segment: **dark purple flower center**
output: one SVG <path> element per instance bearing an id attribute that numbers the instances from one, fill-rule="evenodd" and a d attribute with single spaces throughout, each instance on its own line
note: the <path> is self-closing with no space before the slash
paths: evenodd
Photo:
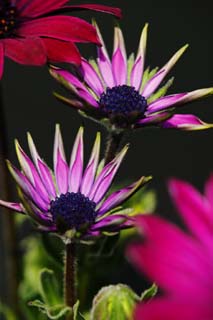
<path id="1" fill-rule="evenodd" d="M 3 0 L 5 1 L 0 1 L 0 38 L 5 38 L 11 35 L 16 25 L 17 11 L 15 6 L 11 4 L 11 1 L 7 0 Z"/>
<path id="2" fill-rule="evenodd" d="M 96 203 L 90 200 L 90 199 L 79 192 L 76 193 L 72 192 L 67 192 L 66 194 L 62 194 L 50 203 L 50 211 L 53 218 L 53 222 L 57 225 L 58 229 L 64 232 L 64 231 L 75 228 L 74 229 L 78 230 L 84 227 L 84 226 L 93 224 L 95 220 L 97 214 L 95 210 Z"/>
<path id="3" fill-rule="evenodd" d="M 105 92 L 101 94 L 99 102 L 103 112 L 108 115 L 112 122 L 120 126 L 125 126 L 129 124 L 133 123 L 138 119 L 144 116 L 144 113 L 147 107 L 147 102 L 145 98 L 133 87 L 126 85 L 121 85 L 111 88 L 107 88 Z"/>

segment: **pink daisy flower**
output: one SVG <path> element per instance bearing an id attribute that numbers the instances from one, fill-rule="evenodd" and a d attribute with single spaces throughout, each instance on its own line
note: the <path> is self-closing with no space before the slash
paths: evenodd
<path id="1" fill-rule="evenodd" d="M 119 131 L 132 128 L 139 128 L 152 125 L 167 128 L 175 128 L 185 130 L 190 130 L 207 129 L 213 125 L 205 123 L 196 116 L 189 114 L 175 114 L 177 109 L 185 104 L 212 94 L 213 88 L 209 88 L 201 89 L 190 92 L 183 92 L 170 95 L 166 95 L 168 89 L 172 83 L 173 78 L 163 84 L 165 78 L 187 48 L 187 45 L 178 50 L 164 66 L 158 70 L 157 68 L 152 70 L 148 69 L 144 70 L 145 62 L 147 35 L 148 25 L 145 25 L 141 35 L 137 55 L 131 54 L 128 59 L 127 56 L 123 35 L 120 27 L 115 27 L 114 47 L 111 60 L 97 25 L 96 28 L 100 39 L 102 39 L 103 46 L 98 49 L 98 55 L 97 60 L 89 60 L 83 59 L 79 77 L 66 70 L 52 67 L 50 71 L 53 77 L 57 80 L 71 92 L 71 97 L 64 97 L 57 93 L 56 96 L 59 100 L 69 105 L 94 120 L 100 121 L 111 130 Z"/>
<path id="2" fill-rule="evenodd" d="M 80 64 L 80 54 L 75 44 L 79 42 L 91 42 L 96 44 L 100 43 L 95 29 L 92 25 L 81 19 L 76 17 L 66 16 L 59 14 L 69 11 L 80 9 L 94 10 L 111 13 L 120 17 L 120 9 L 99 5 L 83 5 L 63 6 L 69 1 L 65 0 L 2 0 L 0 2 L 0 79 L 3 73 L 4 61 L 4 55 L 18 63 L 28 65 L 44 65 L 47 61 L 56 62 L 64 62 Z"/>
<path id="3" fill-rule="evenodd" d="M 16 140 L 16 151 L 21 167 L 20 171 L 8 161 L 8 166 L 10 171 L 18 186 L 20 203 L 8 202 L 0 200 L 0 205 L 7 207 L 16 212 L 29 215 L 38 226 L 40 230 L 57 233 L 64 236 L 80 238 L 85 238 L 98 236 L 106 232 L 110 233 L 118 232 L 120 229 L 132 227 L 132 221 L 126 213 L 121 210 L 120 205 L 146 183 L 150 179 L 143 176 L 139 180 L 124 188 L 116 191 L 108 195 L 108 191 L 125 155 L 129 146 L 125 146 L 112 161 L 104 166 L 103 161 L 99 163 L 100 143 L 100 133 L 97 134 L 90 158 L 87 165 L 84 170 L 83 153 L 84 155 L 83 128 L 80 128 L 73 146 L 69 165 L 66 159 L 61 135 L 59 126 L 56 126 L 54 145 L 54 173 L 46 164 L 39 155 L 31 136 L 28 133 L 28 142 L 32 160 L 26 154 Z"/>
<path id="4" fill-rule="evenodd" d="M 158 297 L 147 303 L 140 303 L 136 309 L 135 319 L 152 320 L 178 320 L 182 319 L 193 320 L 213 320 L 213 309 L 212 305 L 213 297 L 213 191 L 213 177 L 212 175 L 206 183 L 204 196 L 188 183 L 174 179 L 170 181 L 169 188 L 172 198 L 186 225 L 188 232 L 182 230 L 178 227 L 156 216 L 141 216 L 136 223 L 144 238 L 144 244 L 131 245 L 128 250 L 128 255 L 130 259 L 140 270 L 145 272 L 149 277 L 153 281 L 162 289 L 162 296 Z"/>

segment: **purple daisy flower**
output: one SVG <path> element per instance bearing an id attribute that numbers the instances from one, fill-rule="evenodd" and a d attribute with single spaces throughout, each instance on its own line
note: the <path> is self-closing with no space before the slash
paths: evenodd
<path id="1" fill-rule="evenodd" d="M 133 53 L 127 60 L 127 56 L 122 32 L 119 27 L 115 26 L 114 47 L 111 61 L 97 25 L 96 30 L 103 44 L 98 50 L 98 56 L 96 61 L 83 59 L 80 71 L 80 76 L 73 74 L 66 70 L 52 67 L 50 71 L 53 76 L 69 90 L 72 94 L 71 98 L 64 97 L 56 93 L 58 99 L 80 111 L 87 116 L 100 121 L 112 130 L 121 130 L 129 128 L 138 128 L 150 125 L 156 125 L 165 128 L 174 128 L 186 130 L 208 129 L 213 125 L 205 123 L 195 116 L 190 114 L 173 114 L 176 108 L 194 100 L 207 96 L 213 93 L 213 88 L 209 88 L 201 89 L 190 92 L 186 92 L 169 95 L 166 94 L 174 79 L 172 79 L 160 86 L 166 76 L 182 55 L 188 46 L 186 45 L 176 52 L 166 64 L 159 70 L 156 68 L 152 70 L 148 68 L 144 71 L 147 35 L 148 25 L 146 24 L 142 31 L 138 51 L 135 58 Z"/>
<path id="2" fill-rule="evenodd" d="M 18 186 L 21 203 L 13 203 L 0 200 L 0 205 L 4 206 L 18 212 L 29 215 L 38 225 L 39 229 L 50 232 L 55 232 L 64 236 L 87 237 L 98 236 L 105 232 L 117 232 L 121 229 L 131 227 L 131 219 L 117 207 L 150 179 L 143 176 L 137 181 L 123 189 L 114 192 L 110 195 L 106 197 L 108 191 L 119 167 L 129 147 L 125 146 L 111 162 L 104 166 L 103 161 L 99 163 L 100 141 L 100 133 L 97 134 L 88 164 L 84 171 L 83 166 L 83 127 L 79 129 L 72 151 L 69 166 L 66 160 L 59 126 L 57 124 L 56 128 L 54 144 L 54 174 L 39 155 L 31 136 L 28 133 L 28 142 L 32 160 L 27 155 L 16 140 L 16 150 L 18 159 L 21 167 L 21 171 L 19 170 L 8 161 L 8 166 L 10 171 Z"/>

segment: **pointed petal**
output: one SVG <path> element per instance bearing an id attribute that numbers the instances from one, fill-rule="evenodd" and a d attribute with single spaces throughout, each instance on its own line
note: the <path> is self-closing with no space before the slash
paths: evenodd
<path id="1" fill-rule="evenodd" d="M 147 38 L 148 24 L 145 24 L 144 28 L 143 28 L 140 40 L 137 56 L 131 72 L 130 79 L 131 86 L 135 87 L 136 90 L 139 90 L 140 86 L 141 87 L 143 75 L 145 59 L 146 49 Z"/>
<path id="2" fill-rule="evenodd" d="M 116 215 L 111 215 L 104 218 L 94 224 L 91 228 L 92 232 L 93 231 L 104 229 L 106 230 L 110 227 L 111 228 L 116 227 L 116 229 L 119 229 L 119 227 L 123 227 L 122 226 L 127 219 L 128 218 L 124 215 L 114 214 Z"/>
<path id="3" fill-rule="evenodd" d="M 176 114 L 167 120 L 160 123 L 158 124 L 163 128 L 168 128 L 184 130 L 188 131 L 197 130 L 202 130 L 206 129 L 213 128 L 213 124 L 209 124 L 202 121 L 202 120 L 195 116 L 191 114 Z"/>
<path id="4" fill-rule="evenodd" d="M 96 136 L 95 142 L 93 147 L 89 161 L 82 179 L 81 188 L 81 193 L 87 196 L 89 195 L 91 188 L 93 184 L 96 173 L 98 163 L 99 159 L 100 149 L 100 143 L 101 139 L 99 131 Z"/>
<path id="5" fill-rule="evenodd" d="M 80 80 L 69 72 L 65 70 L 56 68 L 51 68 L 50 71 L 51 75 L 58 81 L 64 85 L 67 89 L 72 91 L 72 92 L 83 100 L 87 103 L 94 107 L 98 107 L 99 106 L 97 102 L 92 95 L 87 89 L 81 82 Z"/>
<path id="6" fill-rule="evenodd" d="M 173 115 L 169 112 L 159 112 L 161 113 L 151 114 L 151 115 L 141 119 L 139 119 L 136 125 L 136 127 L 139 127 L 151 125 L 157 125 L 163 121 L 164 121 L 163 123 L 167 122 L 163 120 L 165 120 L 171 117 Z"/>
<path id="7" fill-rule="evenodd" d="M 40 18 L 21 23 L 18 29 L 19 35 L 25 37 L 49 37 L 55 39 L 71 42 L 91 42 L 96 44 L 100 44 L 94 27 L 92 25 L 81 19 L 76 17 L 59 15 L 53 16 Z"/>
<path id="8" fill-rule="evenodd" d="M 205 185 L 205 195 L 213 209 L 213 174 L 211 174 L 207 181 Z"/>
<path id="9" fill-rule="evenodd" d="M 102 215 L 108 211 L 124 202 L 128 198 L 134 194 L 145 182 L 146 184 L 146 177 L 142 176 L 140 179 L 127 187 L 120 190 L 116 191 L 109 196 L 104 202 L 100 208 L 98 214 L 99 215 L 101 216 Z"/>
<path id="10" fill-rule="evenodd" d="M 10 209 L 16 212 L 17 212 L 21 213 L 26 214 L 26 211 L 21 203 L 8 202 L 3 200 L 0 200 L 0 205 Z"/>
<path id="11" fill-rule="evenodd" d="M 141 93 L 145 98 L 148 98 L 157 88 L 168 73 L 176 63 L 185 51 L 187 49 L 188 45 L 186 45 L 183 47 L 175 53 L 172 57 L 163 68 L 160 69 L 155 76 L 150 79 L 145 86 Z"/>
<path id="12" fill-rule="evenodd" d="M 30 37 L 32 38 L 27 38 L 23 39 L 19 38 L 10 38 L 3 40 L 5 52 L 5 56 L 6 56 L 11 59 L 18 63 L 26 65 L 36 65 L 40 66 L 45 64 L 47 60 L 47 56 L 45 47 L 42 40 L 38 38 L 36 38 Z"/>
<path id="13" fill-rule="evenodd" d="M 183 105 L 192 101 L 202 98 L 206 97 L 213 94 L 213 88 L 206 88 L 204 89 L 200 89 L 196 90 L 186 93 L 182 93 L 166 96 L 159 99 L 150 104 L 146 113 L 148 114 L 164 110 L 174 106 L 181 105 Z"/>
<path id="14" fill-rule="evenodd" d="M 76 137 L 75 141 L 71 155 L 70 163 L 69 176 L 69 191 L 74 192 L 78 192 L 81 183 L 83 168 L 83 154 L 84 150 L 83 141 L 83 136 L 84 128 L 82 127 L 81 126 Z"/>
<path id="15" fill-rule="evenodd" d="M 59 125 L 56 125 L 55 135 L 54 146 L 54 170 L 57 184 L 59 193 L 66 193 L 68 190 L 68 171 L 69 171 L 65 156 L 62 138 Z"/>
<path id="16" fill-rule="evenodd" d="M 82 63 L 81 64 L 83 72 L 84 78 L 90 88 L 99 96 L 103 93 L 104 89 L 102 82 L 97 73 L 90 63 L 89 63 L 84 59 L 82 59 Z"/>
<path id="17" fill-rule="evenodd" d="M 114 7 L 107 6 L 103 5 L 89 4 L 81 4 L 79 5 L 72 5 L 63 7 L 61 11 L 63 12 L 66 11 L 70 12 L 70 10 L 73 11 L 78 10 L 76 11 L 87 9 L 85 10 L 89 10 L 101 12 L 112 14 L 119 18 L 121 18 L 121 9 Z"/>
<path id="18" fill-rule="evenodd" d="M 91 192 L 89 196 L 91 200 L 93 200 L 96 204 L 99 203 L 108 190 L 116 173 L 119 168 L 122 161 L 128 149 L 128 148 L 127 144 L 114 159 L 108 164 L 104 167 L 99 175 L 92 188 Z"/>
<path id="19" fill-rule="evenodd" d="M 43 211 L 47 211 L 48 209 L 48 203 L 44 201 L 40 194 L 34 188 L 26 177 L 14 166 L 8 161 L 7 160 L 7 164 L 10 172 L 16 182 L 26 195 Z"/>
<path id="20" fill-rule="evenodd" d="M 67 63 L 72 63 L 78 65 L 80 65 L 81 61 L 80 53 L 74 43 L 70 42 L 67 42 L 49 38 L 43 38 L 42 40 L 45 46 L 47 54 L 48 60 L 52 63 L 62 62 Z"/>
<path id="21" fill-rule="evenodd" d="M 97 61 L 100 72 L 107 87 L 112 87 L 116 84 L 115 83 L 114 77 L 112 71 L 112 67 L 106 47 L 99 29 L 97 24 L 94 22 L 93 24 L 95 25 L 96 31 L 100 40 L 102 46 L 97 48 L 98 54 Z"/>
<path id="22" fill-rule="evenodd" d="M 116 85 L 122 85 L 127 83 L 127 61 L 125 45 L 122 32 L 120 28 L 119 27 L 115 27 L 114 33 L 114 47 L 112 59 L 112 69 Z"/>
<path id="23" fill-rule="evenodd" d="M 169 181 L 169 191 L 174 202 L 179 211 L 188 227 L 192 233 L 202 241 L 207 242 L 211 238 L 213 233 L 212 214 L 212 209 L 207 199 L 202 196 L 194 187 L 187 183 L 177 179 L 173 179 Z"/>
<path id="24" fill-rule="evenodd" d="M 27 133 L 28 143 L 31 155 L 32 158 L 40 175 L 42 181 L 50 197 L 51 198 L 52 198 L 56 197 L 56 193 L 55 184 L 53 178 L 53 174 L 46 164 L 45 163 L 40 157 L 38 153 L 30 133 Z"/>

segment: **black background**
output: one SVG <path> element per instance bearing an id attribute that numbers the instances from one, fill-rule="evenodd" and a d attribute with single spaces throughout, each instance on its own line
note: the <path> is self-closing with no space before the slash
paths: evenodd
<path id="1" fill-rule="evenodd" d="M 188 42 L 190 46 L 170 74 L 175 77 L 175 81 L 169 93 L 172 93 L 213 86 L 213 45 L 212 32 L 213 28 L 212 9 L 212 1 L 166 1 L 152 0 L 144 1 L 134 0 L 130 1 L 119 0 L 115 1 L 109 1 L 105 4 L 121 7 L 123 11 L 123 18 L 120 24 L 124 33 L 128 53 L 136 51 L 141 30 L 145 23 L 149 22 L 148 47 L 145 66 L 162 66 L 176 50 Z M 71 150 L 72 143 L 79 126 L 84 122 L 85 128 L 85 138 L 86 150 L 89 150 L 97 130 L 101 130 L 104 142 L 106 134 L 105 130 L 92 122 L 83 120 L 80 116 L 68 107 L 61 104 L 51 95 L 53 90 L 61 91 L 58 85 L 50 76 L 46 67 L 41 68 L 21 66 L 6 60 L 4 74 L 2 82 L 3 90 L 4 108 L 8 134 L 9 158 L 17 164 L 13 142 L 14 138 L 18 138 L 22 146 L 27 150 L 26 132 L 30 131 L 42 156 L 52 166 L 52 152 L 55 123 L 60 122 L 67 152 Z M 143 175 L 153 175 L 154 179 L 149 187 L 156 188 L 158 196 L 158 212 L 172 218 L 175 214 L 166 191 L 166 182 L 169 177 L 174 176 L 188 180 L 201 189 L 206 179 L 213 168 L 213 130 L 192 132 L 185 132 L 156 129 L 152 128 L 135 132 L 130 137 L 131 147 L 121 168 L 118 179 L 133 179 Z M 213 96 L 204 100 L 196 102 L 181 109 L 181 112 L 194 113 L 207 122 L 213 122 Z M 114 18 L 103 14 L 94 14 L 90 12 L 77 15 L 89 20 L 94 15 L 103 34 L 106 43 L 111 51 L 112 46 L 113 28 Z M 95 55 L 95 48 L 91 45 L 82 45 L 81 51 L 84 56 Z"/>

